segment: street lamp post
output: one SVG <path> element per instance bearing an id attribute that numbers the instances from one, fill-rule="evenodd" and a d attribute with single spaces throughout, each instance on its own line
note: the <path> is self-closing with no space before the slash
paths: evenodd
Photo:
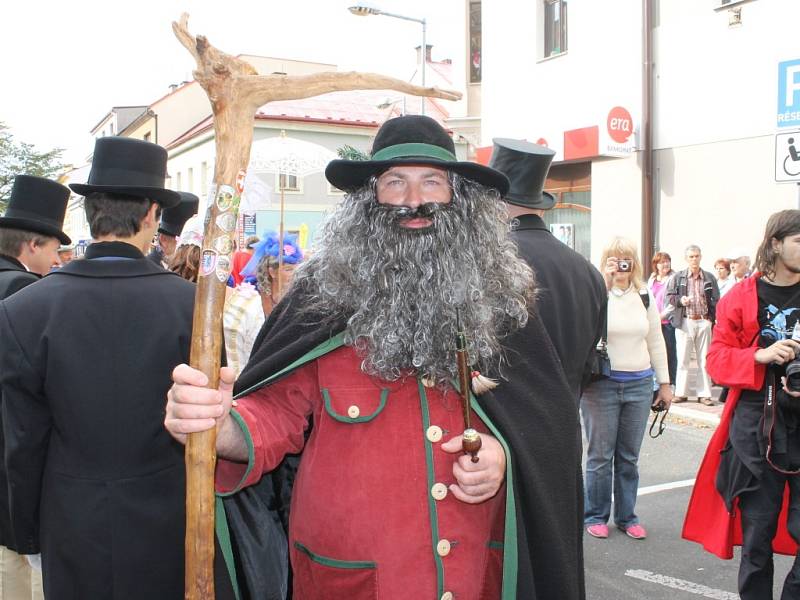
<path id="1" fill-rule="evenodd" d="M 348 10 L 353 14 L 358 16 L 381 15 L 400 19 L 420 23 L 422 27 L 422 43 L 420 55 L 421 63 L 421 84 L 424 88 L 426 84 L 425 76 L 426 72 L 427 49 L 426 42 L 426 20 L 387 12 L 364 3 L 361 3 L 356 5 L 350 6 Z M 425 100 L 423 96 L 421 106 L 421 113 L 425 115 Z"/>

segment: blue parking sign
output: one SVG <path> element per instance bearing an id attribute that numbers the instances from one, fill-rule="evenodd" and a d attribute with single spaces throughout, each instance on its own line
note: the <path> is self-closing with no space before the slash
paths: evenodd
<path id="1" fill-rule="evenodd" d="M 777 127 L 796 127 L 800 125 L 800 58 L 788 61 L 780 62 L 778 66 L 779 71 L 778 76 L 778 100 Z"/>

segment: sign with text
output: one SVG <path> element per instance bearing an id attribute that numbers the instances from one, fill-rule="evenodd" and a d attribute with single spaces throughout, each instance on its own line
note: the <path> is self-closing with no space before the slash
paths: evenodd
<path id="1" fill-rule="evenodd" d="M 777 127 L 796 127 L 800 126 L 800 59 L 780 62 L 778 66 L 778 97 L 777 120 Z"/>
<path id="2" fill-rule="evenodd" d="M 776 182 L 800 182 L 800 130 L 775 134 L 775 178 Z"/>
<path id="3" fill-rule="evenodd" d="M 622 106 L 616 106 L 611 108 L 606 117 L 606 126 L 600 141 L 600 146 L 599 150 L 601 155 L 622 157 L 630 155 L 635 149 L 635 128 L 633 118 L 629 110 Z"/>

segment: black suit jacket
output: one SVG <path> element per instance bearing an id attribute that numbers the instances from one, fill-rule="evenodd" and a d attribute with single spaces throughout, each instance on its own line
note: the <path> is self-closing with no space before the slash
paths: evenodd
<path id="1" fill-rule="evenodd" d="M 537 282 L 538 296 L 535 307 L 542 321 L 564 369 L 565 375 L 577 401 L 580 395 L 587 360 L 600 338 L 606 317 L 607 291 L 602 275 L 589 261 L 553 236 L 542 219 L 536 215 L 523 215 L 516 219 L 512 236 L 518 245 L 520 254 L 535 271 Z M 514 372 L 517 358 L 521 368 L 525 368 L 525 357 L 532 342 L 526 331 L 522 330 L 514 335 L 507 343 L 510 368 Z"/>
<path id="2" fill-rule="evenodd" d="M 0 255 L 0 301 L 25 287 L 41 279 L 39 275 L 26 270 L 24 266 L 17 259 L 4 255 Z"/>
<path id="3" fill-rule="evenodd" d="M 4 299 L 27 286 L 42 278 L 37 274 L 27 271 L 23 265 L 17 259 L 0 254 L 0 300 Z M 9 505 L 6 473 L 4 464 L 0 463 L 0 545 L 16 550 L 11 528 L 9 510 Z M 2 424 L 0 420 L 0 452 L 3 444 Z M 0 403 L 3 398 L 0 393 Z"/>
<path id="4" fill-rule="evenodd" d="M 85 260 L 74 261 L 0 304 L 0 382 L 4 397 L 5 458 L 9 482 L 12 526 L 19 551 L 24 554 L 42 552 L 45 594 L 53 600 L 183 598 L 184 477 L 183 449 L 163 428 L 165 397 L 171 382 L 171 370 L 180 362 L 188 362 L 195 288 L 192 284 L 150 262 L 134 247 L 120 242 L 90 245 Z"/>

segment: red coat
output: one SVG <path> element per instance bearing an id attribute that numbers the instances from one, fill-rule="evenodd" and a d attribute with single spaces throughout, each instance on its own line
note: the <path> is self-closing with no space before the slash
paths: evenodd
<path id="1" fill-rule="evenodd" d="M 724 559 L 733 558 L 732 547 L 743 543 L 738 499 L 734 501 L 733 514 L 728 513 L 723 499 L 716 489 L 715 483 L 721 452 L 727 444 L 731 419 L 742 390 L 759 390 L 763 386 L 766 368 L 753 359 L 758 347 L 758 312 L 757 281 L 760 275 L 756 273 L 733 287 L 720 301 L 717 308 L 717 320 L 707 358 L 708 371 L 714 382 L 730 388 L 721 421 L 709 444 L 699 470 L 687 511 L 682 534 L 682 538 L 702 544 L 704 549 Z M 789 535 L 787 525 L 788 492 L 787 488 L 773 546 L 774 552 L 790 555 L 796 555 L 797 545 Z"/>
<path id="2" fill-rule="evenodd" d="M 295 600 L 346 598 L 350 600 L 453 597 L 463 600 L 496 600 L 501 597 L 506 488 L 490 500 L 476 505 L 461 503 L 446 487 L 454 483 L 452 468 L 457 455 L 444 452 L 440 445 L 464 429 L 459 397 L 451 387 L 444 394 L 436 388 L 426 388 L 414 378 L 389 383 L 362 374 L 361 361 L 351 347 L 341 347 L 239 400 L 237 412 L 253 445 L 249 465 L 219 461 L 216 482 L 219 491 L 250 485 L 279 463 L 285 454 L 304 449 L 292 496 L 289 542 Z M 310 437 L 303 443 L 308 415 L 314 417 Z M 473 427 L 485 433 L 487 429 L 473 412 Z"/>

